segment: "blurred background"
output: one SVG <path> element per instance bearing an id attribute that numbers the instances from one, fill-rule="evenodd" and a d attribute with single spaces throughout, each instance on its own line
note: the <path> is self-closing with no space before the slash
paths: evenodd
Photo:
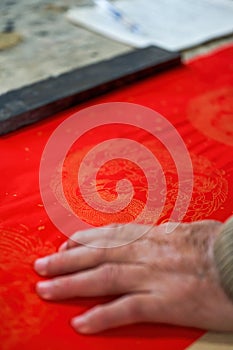
<path id="1" fill-rule="evenodd" d="M 126 52 L 133 49 L 129 47 L 96 34 L 80 27 L 75 26 L 66 19 L 65 14 L 68 8 L 74 5 L 80 6 L 84 6 L 92 2 L 88 0 L 0 0 L 0 93 L 40 80 L 52 75 L 57 75 L 66 71 L 108 58 L 112 57 L 118 54 Z"/>
<path id="2" fill-rule="evenodd" d="M 94 3 L 90 0 L 0 0 L 0 94 L 19 87 L 44 79 L 50 76 L 55 76 L 72 69 L 86 65 L 124 53 L 134 49 L 133 47 L 114 41 L 75 25 L 68 21 L 65 15 L 68 9 L 74 6 L 83 7 Z M 229 36 L 220 39 L 214 40 L 207 44 L 198 46 L 196 48 L 183 51 L 183 59 L 188 59 L 198 54 L 203 53 L 223 43 L 232 42 L 233 38 Z M 144 0 L 147 1 L 156 1 L 154 0 Z"/>

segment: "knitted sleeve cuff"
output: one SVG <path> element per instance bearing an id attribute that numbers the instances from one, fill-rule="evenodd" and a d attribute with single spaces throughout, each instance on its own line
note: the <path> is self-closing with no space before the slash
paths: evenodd
<path id="1" fill-rule="evenodd" d="M 231 217 L 223 226 L 220 234 L 216 240 L 214 246 L 214 257 L 217 268 L 219 275 L 221 285 L 227 295 L 233 303 L 233 217 Z"/>

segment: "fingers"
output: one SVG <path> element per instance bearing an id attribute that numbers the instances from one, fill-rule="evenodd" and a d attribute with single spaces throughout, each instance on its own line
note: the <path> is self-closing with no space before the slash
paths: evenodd
<path id="1" fill-rule="evenodd" d="M 93 267 L 103 263 L 106 258 L 106 253 L 104 249 L 98 249 L 90 248 L 83 246 L 78 248 L 77 248 L 50 255 L 40 259 L 36 260 L 34 266 L 35 270 L 42 276 L 53 276 L 65 274 L 74 272 L 79 271 Z"/>
<path id="2" fill-rule="evenodd" d="M 36 289 L 38 294 L 44 299 L 51 300 L 60 300 L 78 297 L 84 297 L 101 296 L 121 294 L 141 290 L 146 287 L 143 281 L 146 274 L 145 268 L 141 265 L 109 264 L 105 264 L 93 269 L 83 272 L 66 276 L 59 277 L 54 279 L 37 283 Z"/>
<path id="3" fill-rule="evenodd" d="M 36 272 L 43 276 L 53 276 L 66 274 L 76 272 L 95 267 L 101 264 L 108 263 L 133 263 L 135 259 L 134 256 L 134 247 L 130 246 L 124 246 L 126 247 L 107 249 L 109 248 L 91 248 L 84 246 L 82 246 L 77 248 L 66 250 L 62 252 L 56 253 L 46 257 L 36 260 L 34 266 Z"/>
<path id="4" fill-rule="evenodd" d="M 142 322 L 146 321 L 146 316 L 144 312 L 144 300 L 149 297 L 140 294 L 138 295 L 133 295 L 120 298 L 115 301 L 94 308 L 87 312 L 83 315 L 72 319 L 71 324 L 74 329 L 78 332 L 87 334 L 96 333 L 112 328 L 130 324 Z"/>
<path id="5" fill-rule="evenodd" d="M 70 249 L 75 247 L 80 244 L 86 245 L 90 247 L 96 247 L 100 248 L 105 247 L 113 247 L 119 244 L 113 244 L 120 239 L 119 234 L 120 232 L 122 236 L 123 229 L 123 225 L 112 224 L 107 226 L 96 228 L 91 229 L 77 232 L 68 239 L 60 248 L 61 250 Z"/>
<path id="6" fill-rule="evenodd" d="M 128 224 L 123 225 L 119 224 L 114 224 L 106 226 L 78 232 L 73 235 L 64 243 L 63 243 L 59 249 L 59 251 L 62 251 L 73 248 L 80 244 L 86 245 L 90 247 L 101 248 L 105 247 L 107 248 L 111 248 L 123 246 L 135 241 L 142 236 L 151 230 L 151 226 Z"/>

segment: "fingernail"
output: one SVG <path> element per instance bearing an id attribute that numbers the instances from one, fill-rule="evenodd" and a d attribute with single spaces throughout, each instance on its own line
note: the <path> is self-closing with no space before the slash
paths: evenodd
<path id="1" fill-rule="evenodd" d="M 90 328 L 88 327 L 87 320 L 85 316 L 78 316 L 80 317 L 76 317 L 71 320 L 71 324 L 73 328 L 77 331 L 81 333 L 88 333 L 90 332 Z"/>
<path id="2" fill-rule="evenodd" d="M 52 283 L 51 281 L 41 281 L 43 282 L 38 282 L 36 286 L 37 291 L 40 296 L 44 299 L 50 299 L 52 295 L 51 291 Z"/>
<path id="3" fill-rule="evenodd" d="M 60 246 L 58 250 L 59 252 L 63 251 L 67 249 L 67 241 L 65 242 Z"/>
<path id="4" fill-rule="evenodd" d="M 34 264 L 34 268 L 36 271 L 38 273 L 43 276 L 46 275 L 47 271 L 47 266 L 49 258 L 47 257 L 43 258 L 41 258 L 36 260 Z"/>

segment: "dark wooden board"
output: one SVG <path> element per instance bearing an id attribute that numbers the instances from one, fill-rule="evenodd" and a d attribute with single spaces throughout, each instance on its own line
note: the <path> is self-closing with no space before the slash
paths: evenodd
<path id="1" fill-rule="evenodd" d="M 122 86 L 151 75 L 166 68 L 174 66 L 180 63 L 180 54 L 171 52 L 152 46 L 147 48 L 136 50 L 126 54 L 111 59 L 70 71 L 57 77 L 52 77 L 28 86 L 8 92 L 0 96 L 0 135 L 6 134 L 19 128 L 41 120 L 63 110 Z"/>

